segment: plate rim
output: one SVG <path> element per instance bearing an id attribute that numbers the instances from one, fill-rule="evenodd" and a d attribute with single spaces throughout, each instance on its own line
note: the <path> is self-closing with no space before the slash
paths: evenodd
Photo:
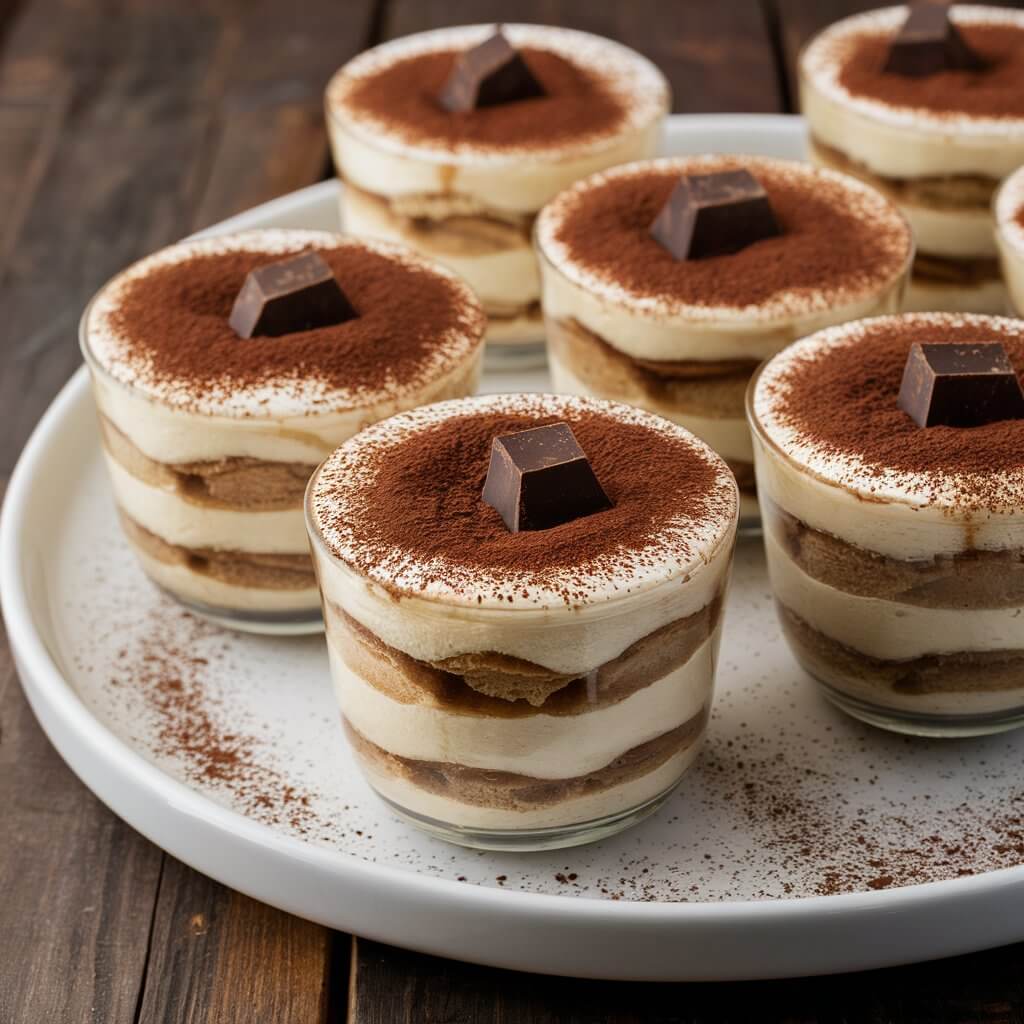
<path id="1" fill-rule="evenodd" d="M 993 897 L 1013 890 L 1018 899 L 1024 892 L 1024 865 L 884 890 L 758 900 L 728 900 L 709 902 L 620 900 L 496 889 L 375 863 L 290 836 L 218 803 L 170 776 L 135 751 L 93 715 L 63 675 L 34 621 L 21 542 L 31 531 L 28 514 L 33 498 L 34 471 L 58 441 L 64 424 L 88 397 L 87 371 L 83 365 L 62 388 L 31 433 L 11 476 L 0 517 L 0 590 L 4 618 L 18 674 L 34 712 L 58 752 L 81 779 L 79 754 L 68 753 L 66 741 L 56 738 L 55 721 L 72 732 L 102 767 L 158 801 L 162 809 L 236 838 L 276 857 L 298 860 L 348 886 L 393 885 L 397 890 L 500 914 L 517 913 L 541 919 L 571 917 L 580 925 L 605 924 L 611 927 L 672 924 L 682 929 L 702 923 L 762 926 L 823 916 L 884 916 L 942 903 L 951 915 L 981 895 Z M 802 120 L 791 115 L 675 115 L 671 123 L 695 130 L 729 124 L 738 131 L 744 122 L 790 135 Z M 326 198 L 339 185 L 333 179 L 290 193 L 212 226 L 207 232 L 231 230 L 257 213 L 271 215 Z M 161 840 L 161 848 L 230 886 L 234 883 Z M 939 944 L 957 953 L 985 947 L 968 939 L 962 948 L 954 941 Z M 789 972 L 762 975 L 745 971 L 721 978 L 786 976 Z M 153 839 L 145 828 L 124 816 L 129 825 Z M 901 962 L 886 955 L 876 965 Z M 848 968 L 832 966 L 827 970 L 860 969 L 862 961 Z M 107 796 L 85 783 L 109 807 Z M 266 893 L 249 893 L 271 904 Z M 482 954 L 480 963 L 499 962 Z"/>

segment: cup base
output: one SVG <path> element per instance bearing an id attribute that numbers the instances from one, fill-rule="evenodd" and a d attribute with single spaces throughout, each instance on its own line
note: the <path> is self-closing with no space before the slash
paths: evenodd
<path id="1" fill-rule="evenodd" d="M 486 372 L 512 372 L 544 368 L 547 364 L 546 344 L 542 337 L 536 340 L 512 342 L 487 341 L 485 345 L 483 365 Z"/>
<path id="2" fill-rule="evenodd" d="M 815 677 L 825 697 L 834 705 L 854 718 L 879 728 L 906 735 L 936 738 L 970 738 L 1001 733 L 1024 726 L 1024 706 L 1003 711 L 973 715 L 929 714 L 884 707 L 850 695 Z"/>
<path id="3" fill-rule="evenodd" d="M 401 819 L 426 833 L 450 843 L 469 848 L 497 852 L 534 852 L 555 850 L 588 844 L 613 836 L 640 822 L 658 810 L 678 787 L 680 780 L 676 780 L 669 788 L 642 804 L 602 818 L 560 826 L 539 829 L 497 830 L 465 828 L 445 823 L 403 808 L 374 789 L 377 796 Z"/>
<path id="4" fill-rule="evenodd" d="M 164 587 L 158 585 L 161 591 L 180 605 L 200 617 L 217 625 L 245 633 L 272 636 L 296 636 L 323 633 L 324 625 L 320 608 L 285 612 L 266 612 L 223 608 L 185 599 Z"/>

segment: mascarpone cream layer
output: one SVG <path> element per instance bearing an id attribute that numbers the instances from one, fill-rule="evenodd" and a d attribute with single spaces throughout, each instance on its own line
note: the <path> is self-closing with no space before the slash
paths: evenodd
<path id="1" fill-rule="evenodd" d="M 1009 505 L 994 509 L 967 508 L 952 482 L 945 489 L 928 475 L 871 467 L 856 455 L 831 452 L 828 445 L 803 436 L 777 412 L 776 388 L 784 394 L 783 376 L 793 361 L 811 357 L 836 344 L 856 344 L 857 333 L 874 324 L 875 320 L 832 327 L 794 344 L 762 369 L 748 397 L 748 412 L 755 435 L 755 459 L 759 493 L 811 527 L 865 549 L 903 560 L 926 559 L 972 549 L 1024 549 L 1024 509 Z M 1001 332 L 1017 337 L 1021 327 L 1017 321 L 996 317 L 978 317 L 967 314 L 914 314 L 914 322 L 961 322 L 978 324 L 997 340 Z M 988 486 L 1004 480 L 1006 495 L 1020 494 L 1023 484 L 1019 471 L 984 477 Z"/>
<path id="2" fill-rule="evenodd" d="M 777 599 L 817 631 L 846 646 L 874 658 L 893 661 L 911 660 L 925 655 L 1024 649 L 1024 622 L 1019 608 L 974 610 L 925 608 L 875 598 L 852 595 L 823 583 L 806 574 L 788 555 L 767 530 L 765 542 L 772 587 Z"/>
<path id="3" fill-rule="evenodd" d="M 536 258 L 531 247 L 525 239 L 519 245 L 508 245 L 491 252 L 462 256 L 452 254 L 446 246 L 433 246 L 430 232 L 405 231 L 397 227 L 392 217 L 372 204 L 362 202 L 343 189 L 341 201 L 343 223 L 346 231 L 359 236 L 378 238 L 400 244 L 411 245 L 420 253 L 443 264 L 467 282 L 487 309 L 488 305 L 525 306 L 540 299 L 540 284 Z"/>
<path id="4" fill-rule="evenodd" d="M 262 229 L 232 234 L 189 239 L 163 249 L 127 268 L 100 289 L 83 316 L 80 331 L 83 352 L 95 378 L 104 375 L 131 391 L 175 411 L 192 414 L 191 421 L 221 437 L 232 419 L 244 430 L 257 430 L 264 434 L 294 434 L 304 443 L 322 434 L 322 423 L 335 414 L 343 423 L 368 422 L 433 399 L 422 397 L 428 380 L 436 395 L 438 382 L 466 375 L 468 367 L 481 358 L 484 319 L 472 291 L 454 273 L 403 248 L 379 241 L 358 240 L 322 231 L 287 229 Z M 367 388 L 329 385 L 314 376 L 289 374 L 250 384 L 198 387 L 190 378 L 163 380 L 150 373 L 147 357 L 119 327 L 117 317 L 127 288 L 157 269 L 184 263 L 199 256 L 252 250 L 275 258 L 313 248 L 336 249 L 344 247 L 371 249 L 399 265 L 404 264 L 449 280 L 453 287 L 452 300 L 464 314 L 443 336 L 439 335 L 426 363 L 403 379 L 402 366 L 395 364 L 391 378 Z M 163 462 L 205 457 L 176 454 L 164 460 L 138 443 L 144 453 Z M 137 434 L 113 415 L 109 416 L 132 441 Z M 211 457 L 245 454 L 234 449 Z M 334 437 L 328 451 L 342 438 Z M 255 457 L 272 458 L 253 451 Z M 296 454 L 289 461 L 302 461 Z"/>
<path id="5" fill-rule="evenodd" d="M 693 174 L 719 168 L 721 156 L 695 156 L 654 160 L 613 169 L 576 184 L 545 207 L 537 221 L 535 239 L 541 259 L 542 299 L 546 315 L 558 318 L 573 318 L 627 356 L 657 360 L 722 360 L 767 358 L 789 343 L 824 326 L 897 308 L 912 253 L 911 235 L 903 218 L 883 196 L 857 179 L 825 169 L 812 169 L 803 164 L 760 157 L 742 158 L 755 175 L 759 168 L 785 174 L 810 188 L 823 177 L 847 193 L 849 206 L 871 222 L 900 231 L 905 239 L 905 257 L 886 274 L 883 265 L 872 284 L 851 288 L 783 290 L 760 303 L 744 306 L 690 305 L 667 296 L 649 295 L 612 279 L 580 258 L 558 237 L 564 222 L 573 216 L 588 191 L 605 183 L 656 170 Z"/>
<path id="6" fill-rule="evenodd" d="M 170 544 L 192 549 L 207 548 L 270 554 L 308 554 L 309 546 L 301 508 L 271 511 L 245 511 L 198 506 L 185 500 L 177 493 L 144 483 L 129 473 L 115 459 L 107 457 L 106 461 L 114 493 L 119 506 L 137 523 Z"/>
<path id="7" fill-rule="evenodd" d="M 996 238 L 1004 276 L 1013 307 L 1018 314 L 1024 314 L 1024 224 L 1017 219 L 1024 207 L 1024 168 L 1021 168 L 1006 180 L 996 196 L 995 211 L 997 225 Z"/>
<path id="8" fill-rule="evenodd" d="M 897 106 L 873 98 L 851 94 L 840 82 L 839 56 L 846 38 L 865 32 L 896 32 L 906 16 L 906 6 L 896 6 L 857 15 L 832 25 L 813 40 L 800 58 L 800 94 L 802 110 L 814 136 L 879 174 L 900 179 L 967 174 L 975 174 L 998 180 L 1024 164 L 1024 119 L 987 118 L 962 114 L 943 115 L 920 109 Z M 954 20 L 961 24 L 992 23 L 1024 27 L 1024 13 L 998 8 L 957 4 L 954 10 Z"/>
<path id="9" fill-rule="evenodd" d="M 991 214 L 988 209 L 948 208 L 944 209 L 900 202 L 900 208 L 907 218 L 915 238 L 918 252 L 957 259 L 990 258 L 996 255 L 996 249 Z"/>
<path id="10" fill-rule="evenodd" d="M 392 700 L 348 668 L 327 632 L 333 683 L 343 714 L 359 733 L 383 749 L 405 758 L 462 764 L 471 767 L 555 779 L 570 778 L 602 769 L 627 751 L 686 723 L 710 703 L 718 639 L 718 629 L 683 665 L 616 704 L 578 715 L 549 715 L 541 713 L 520 718 L 473 715 Z"/>
<path id="11" fill-rule="evenodd" d="M 746 462 L 753 462 L 753 447 L 749 429 L 745 418 L 716 418 L 691 415 L 659 401 L 647 394 L 639 392 L 632 393 L 624 380 L 621 391 L 613 395 L 596 396 L 627 402 L 643 407 L 683 427 L 702 439 L 725 459 Z M 555 392 L 576 395 L 592 395 L 587 385 L 576 376 L 568 365 L 549 351 L 548 363 Z"/>
<path id="12" fill-rule="evenodd" d="M 274 589 L 232 585 L 177 564 L 170 564 L 151 557 L 138 548 L 132 548 L 147 576 L 157 584 L 180 599 L 216 609 L 224 609 L 226 613 L 241 612 L 265 613 L 303 611 L 314 615 L 319 609 L 319 593 L 315 587 L 304 589 Z"/>
<path id="13" fill-rule="evenodd" d="M 495 652 L 535 663 L 554 672 L 583 676 L 623 653 L 629 646 L 663 626 L 700 611 L 717 596 L 725 584 L 731 557 L 731 543 L 723 544 L 681 584 L 678 578 L 653 587 L 597 604 L 570 607 L 562 603 L 546 607 L 506 607 L 487 603 L 459 604 L 394 593 L 353 571 L 342 561 L 329 557 L 317 541 L 313 549 L 325 602 L 333 602 L 388 645 L 419 660 L 433 662 L 468 653 Z"/>
<path id="14" fill-rule="evenodd" d="M 400 808 L 454 826 L 467 828 L 520 830 L 557 827 L 597 820 L 638 807 L 669 790 L 695 761 L 703 741 L 703 733 L 691 745 L 671 757 L 655 770 L 618 786 L 531 810 L 518 811 L 501 808 L 472 805 L 431 793 L 399 777 L 379 774 L 364 768 L 369 780 L 378 792 Z"/>
<path id="15" fill-rule="evenodd" d="M 327 85 L 326 98 L 328 128 L 339 177 L 373 193 L 390 196 L 438 193 L 471 197 L 491 207 L 518 213 L 532 213 L 570 183 L 605 167 L 652 155 L 657 148 L 662 120 L 669 109 L 669 88 L 663 75 L 650 61 L 620 44 L 587 33 L 538 25 L 502 24 L 502 30 L 512 44 L 549 50 L 575 63 L 601 72 L 627 111 L 625 118 L 611 130 L 582 138 L 516 148 L 487 146 L 464 140 L 455 146 L 448 140 L 410 142 L 399 128 L 360 109 L 350 98 L 354 83 L 412 55 L 472 47 L 494 32 L 494 24 L 465 26 L 417 34 L 374 48 L 344 66 Z"/>
<path id="16" fill-rule="evenodd" d="M 322 461 L 336 446 L 370 424 L 416 406 L 475 392 L 479 381 L 482 346 L 471 357 L 416 392 L 377 401 L 364 406 L 330 412 L 289 416 L 234 417 L 209 415 L 164 404 L 113 379 L 95 364 L 91 364 L 94 397 L 99 410 L 144 454 L 153 460 L 170 464 L 238 457 L 315 465 Z"/>

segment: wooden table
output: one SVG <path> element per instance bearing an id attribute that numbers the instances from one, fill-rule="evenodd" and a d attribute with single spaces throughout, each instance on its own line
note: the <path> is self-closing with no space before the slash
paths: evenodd
<path id="1" fill-rule="evenodd" d="M 793 110 L 792 61 L 802 42 L 821 25 L 866 4 L 841 0 L 329 0 L 0 0 L 0 462 L 1 487 L 39 415 L 80 362 L 74 331 L 81 309 L 99 284 L 130 261 L 203 225 L 331 174 L 321 112 L 321 91 L 331 72 L 359 50 L 390 37 L 445 24 L 502 19 L 568 24 L 620 39 L 654 59 L 671 78 L 678 112 Z M 354 939 L 282 914 L 214 883 L 161 852 L 110 813 L 75 779 L 41 734 L 17 683 L 6 641 L 0 641 L 0 1022 L 233 1022 L 560 1021 L 1020 1022 L 1024 1017 L 1024 945 L 912 968 L 817 980 L 729 985 L 644 986 L 539 978 L 451 963 Z"/>

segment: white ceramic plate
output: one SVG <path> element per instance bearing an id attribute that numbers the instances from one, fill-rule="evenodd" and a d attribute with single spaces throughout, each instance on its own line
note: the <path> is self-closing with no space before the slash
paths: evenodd
<path id="1" fill-rule="evenodd" d="M 665 810 L 629 833 L 590 847 L 550 854 L 498 855 L 461 850 L 415 833 L 394 819 L 364 786 L 343 744 L 321 639 L 259 639 L 218 630 L 183 613 L 146 583 L 119 534 L 104 474 L 84 370 L 78 372 L 43 417 L 11 480 L 2 521 L 0 576 L 7 625 L 26 693 L 52 742 L 83 781 L 119 815 L 167 851 L 226 884 L 296 914 L 374 939 L 454 958 L 531 971 L 624 979 L 737 979 L 846 971 L 953 954 L 1024 939 L 1024 788 L 1020 785 L 1024 732 L 971 741 L 917 741 L 877 732 L 843 717 L 823 702 L 792 660 L 778 633 L 757 542 L 741 546 L 730 603 L 709 745 Z M 727 150 L 796 156 L 803 151 L 803 125 L 795 118 L 756 116 L 674 117 L 667 137 L 669 152 Z M 324 182 L 222 223 L 216 230 L 273 225 L 335 228 L 337 184 Z M 544 387 L 544 375 L 487 379 L 491 390 Z"/>

